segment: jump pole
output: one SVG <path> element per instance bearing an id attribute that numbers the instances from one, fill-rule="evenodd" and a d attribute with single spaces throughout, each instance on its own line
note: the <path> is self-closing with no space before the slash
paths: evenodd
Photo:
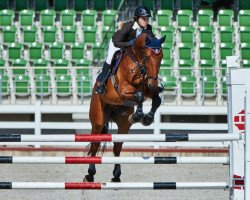
<path id="1" fill-rule="evenodd" d="M 241 140 L 241 134 L 209 134 L 203 133 L 205 134 L 133 134 L 129 135 L 107 134 L 83 134 L 61 135 L 32 135 L 10 134 L 0 134 L 0 142 L 178 142 L 182 141 L 199 142 L 207 142 L 230 141 L 234 141 Z"/>
<path id="2" fill-rule="evenodd" d="M 11 164 L 9 163 L 16 164 L 229 164 L 229 157 L 20 157 L 4 156 L 0 156 L 0 163 L 3 164 Z"/>
<path id="3" fill-rule="evenodd" d="M 115 183 L 109 182 L 105 183 L 97 182 L 92 183 L 86 182 L 29 182 L 0 182 L 0 189 L 48 189 L 83 190 L 138 190 L 150 190 L 148 189 L 157 190 L 168 190 L 191 189 L 227 189 L 229 185 L 225 182 L 140 182 L 127 182 Z"/>

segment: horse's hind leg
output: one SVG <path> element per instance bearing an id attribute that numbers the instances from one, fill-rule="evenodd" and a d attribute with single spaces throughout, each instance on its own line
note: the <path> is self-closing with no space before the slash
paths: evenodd
<path id="1" fill-rule="evenodd" d="M 121 113 L 112 117 L 113 119 L 116 123 L 118 127 L 118 134 L 126 134 L 128 133 L 131 126 L 131 125 L 128 120 L 128 118 L 134 111 L 133 107 L 131 108 L 126 108 L 124 112 L 124 109 Z M 115 176 L 110 180 L 113 182 L 121 182 L 120 175 L 121 177 L 121 165 L 117 163 L 114 168 L 113 172 L 113 176 Z M 123 142 L 114 142 L 113 152 L 115 156 L 115 157 L 119 157 L 122 149 Z"/>
<path id="2" fill-rule="evenodd" d="M 84 180 L 83 178 L 83 182 L 94 182 L 94 176 L 96 173 L 96 169 L 95 164 L 89 164 L 88 173 L 88 175 L 85 175 Z M 89 153 L 88 151 L 88 155 L 92 157 L 95 156 L 96 156 L 96 154 L 98 150 L 100 147 L 100 142 L 92 142 L 90 148 Z"/>
<path id="3" fill-rule="evenodd" d="M 107 133 L 107 126 L 104 125 L 108 122 L 108 120 L 109 110 L 107 105 L 101 102 L 100 96 L 94 93 L 93 93 L 90 105 L 89 118 L 91 122 L 92 126 L 92 129 L 91 134 L 96 134 Z M 89 167 L 88 171 L 88 175 L 85 176 L 84 181 L 93 182 L 94 180 L 94 176 L 96 173 L 96 171 L 95 164 L 90 164 Z M 92 142 L 89 150 L 88 153 L 89 156 L 96 156 L 97 153 L 100 147 L 100 142 Z M 97 85 L 98 84 L 95 84 L 95 89 Z M 104 113 L 104 109 L 106 109 L 105 111 Z"/>
<path id="4" fill-rule="evenodd" d="M 86 174 L 83 180 L 85 182 L 94 182 L 94 176 L 96 173 L 96 169 L 95 164 L 90 164 L 89 163 L 88 174 L 87 176 Z M 89 150 L 88 155 L 92 157 L 96 156 L 97 153 L 100 148 L 100 142 L 92 142 Z M 103 134 L 107 133 L 108 131 L 108 122 L 103 128 L 101 132 Z"/>
<path id="5" fill-rule="evenodd" d="M 110 180 L 113 182 L 121 182 L 120 178 L 121 174 L 121 168 L 120 164 L 115 164 L 114 170 L 113 171 L 113 175 L 115 177 Z M 117 143 L 119 142 L 115 143 L 114 142 L 113 152 L 116 157 L 119 157 L 120 155 L 120 154 L 122 147 L 123 143 L 121 142 Z"/>

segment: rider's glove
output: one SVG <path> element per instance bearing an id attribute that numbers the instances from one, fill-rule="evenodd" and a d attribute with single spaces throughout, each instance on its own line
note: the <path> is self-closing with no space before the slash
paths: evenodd
<path id="1" fill-rule="evenodd" d="M 134 45 L 133 44 L 135 40 L 133 39 L 131 40 L 127 43 L 127 47 L 128 46 Z"/>

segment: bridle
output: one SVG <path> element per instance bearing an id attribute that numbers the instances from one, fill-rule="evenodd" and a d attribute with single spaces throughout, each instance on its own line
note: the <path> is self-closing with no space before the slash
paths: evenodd
<path id="1" fill-rule="evenodd" d="M 140 69 L 140 73 L 139 76 L 142 75 L 143 77 L 143 83 L 145 79 L 150 80 L 148 79 L 158 80 L 158 74 L 154 77 L 150 76 L 147 72 L 147 68 L 146 64 L 148 60 L 148 56 L 145 55 L 145 49 L 148 48 L 151 50 L 153 50 L 155 52 L 152 48 L 145 46 L 144 47 L 141 51 L 142 55 L 142 59 L 138 61 L 135 59 L 137 58 L 136 53 L 134 49 L 134 45 L 132 45 L 132 51 L 134 55 L 135 56 L 133 56 L 129 53 L 127 49 L 125 49 L 125 52 L 128 56 L 136 65 L 132 70 L 131 68 L 130 73 L 132 73 L 135 69 L 139 68 Z M 158 54 L 162 51 L 161 47 L 160 50 L 156 53 Z"/>
<path id="2" fill-rule="evenodd" d="M 147 74 L 146 62 L 148 61 L 148 57 L 146 56 L 144 51 L 145 49 L 145 47 L 141 50 L 142 54 L 143 55 L 141 60 L 139 61 L 136 60 L 136 53 L 134 49 L 134 45 L 132 45 L 132 51 L 134 55 L 133 57 L 130 53 L 129 53 L 127 49 L 125 49 L 125 52 L 128 56 L 136 65 L 136 66 L 128 72 L 132 73 L 135 69 L 139 68 L 140 70 L 140 75 L 143 75 L 144 79 Z"/>

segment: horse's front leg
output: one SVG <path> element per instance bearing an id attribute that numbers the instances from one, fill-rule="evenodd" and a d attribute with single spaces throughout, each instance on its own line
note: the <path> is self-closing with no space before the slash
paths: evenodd
<path id="1" fill-rule="evenodd" d="M 159 107 L 161 104 L 161 99 L 159 95 L 157 94 L 153 96 L 152 101 L 152 105 L 151 109 L 149 113 L 145 115 L 141 121 L 141 122 L 144 126 L 148 126 L 151 125 L 154 119 L 154 115 L 156 111 Z"/>
<path id="2" fill-rule="evenodd" d="M 143 117 L 144 116 L 142 107 L 143 105 L 144 96 L 142 92 L 137 90 L 137 89 L 128 83 L 126 81 L 119 86 L 119 91 L 123 99 L 128 99 L 136 102 L 137 106 L 136 112 L 134 114 L 130 115 L 128 119 L 131 124 L 135 123 L 140 122 Z"/>
<path id="3" fill-rule="evenodd" d="M 134 97 L 135 101 L 137 104 L 137 108 L 135 113 L 131 115 L 130 115 L 128 119 L 131 124 L 139 122 L 143 119 L 144 114 L 143 113 L 143 104 L 144 96 L 142 92 L 141 91 L 137 91 L 136 93 L 135 91 Z"/>

